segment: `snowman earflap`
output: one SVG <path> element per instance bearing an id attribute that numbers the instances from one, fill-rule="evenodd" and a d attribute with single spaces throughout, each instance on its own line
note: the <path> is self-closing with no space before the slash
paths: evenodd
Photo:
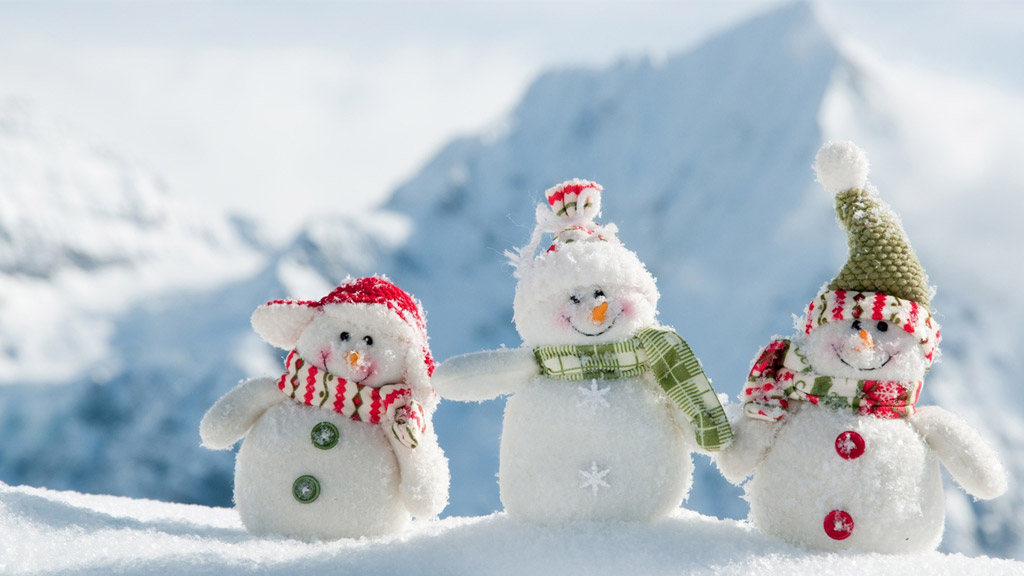
<path id="1" fill-rule="evenodd" d="M 313 320 L 319 309 L 315 302 L 276 300 L 260 306 L 254 311 L 251 317 L 251 323 L 255 331 L 267 342 L 274 346 L 287 350 L 293 349 L 302 333 Z"/>

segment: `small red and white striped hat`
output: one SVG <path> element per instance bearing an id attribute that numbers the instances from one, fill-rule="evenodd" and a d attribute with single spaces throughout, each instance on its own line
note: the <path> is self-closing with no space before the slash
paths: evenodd
<path id="1" fill-rule="evenodd" d="M 614 224 L 599 225 L 595 220 L 601 213 L 602 186 L 590 180 L 573 179 L 549 188 L 545 193 L 547 202 L 538 204 L 536 211 L 537 224 L 529 243 L 517 251 L 507 253 L 518 280 L 514 305 L 515 322 L 522 337 L 525 329 L 544 324 L 533 316 L 547 314 L 536 306 L 538 299 L 561 298 L 566 293 L 583 286 L 599 285 L 624 287 L 641 295 L 650 309 L 656 310 L 659 294 L 653 277 L 635 253 L 624 246 L 616 236 L 617 228 Z M 551 246 L 538 252 L 544 234 L 552 235 Z"/>

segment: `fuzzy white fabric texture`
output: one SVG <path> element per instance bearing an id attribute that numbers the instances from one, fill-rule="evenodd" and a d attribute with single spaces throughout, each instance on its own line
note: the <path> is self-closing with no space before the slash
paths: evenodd
<path id="1" fill-rule="evenodd" d="M 758 529 L 792 543 L 824 551 L 848 550 L 897 554 L 934 550 L 940 542 L 944 523 L 944 503 L 939 465 L 940 459 L 964 490 L 979 498 L 994 498 L 1006 490 L 1005 472 L 995 452 L 964 421 L 937 407 L 923 407 L 903 418 L 882 418 L 829 405 L 827 395 L 814 402 L 791 401 L 786 414 L 776 422 L 748 418 L 741 410 L 732 410 L 734 443 L 717 455 L 716 461 L 725 478 L 738 484 L 752 474 L 745 487 L 751 518 Z M 922 382 L 932 362 L 920 344 L 920 337 L 885 319 L 872 319 L 866 312 L 863 317 L 832 320 L 802 332 L 792 339 L 815 375 L 867 381 L 894 382 Z M 819 181 L 832 193 L 866 185 L 867 158 L 853 143 L 829 144 L 820 149 L 816 163 Z"/>
<path id="2" fill-rule="evenodd" d="M 865 188 L 870 168 L 870 163 L 864 151 L 852 142 L 829 142 L 822 146 L 816 155 L 814 167 L 817 181 L 822 185 L 824 189 L 834 195 L 847 190 Z"/>
<path id="3" fill-rule="evenodd" d="M 600 210 L 600 186 L 574 179 L 548 191 L 549 205 L 539 205 L 537 227 L 529 244 L 510 256 L 518 279 L 514 304 L 514 322 L 525 346 L 519 349 L 475 352 L 450 359 L 439 366 L 432 382 L 443 397 L 461 400 L 482 400 L 508 394 L 501 439 L 499 481 L 501 499 L 510 517 L 543 524 L 607 520 L 652 520 L 666 517 L 678 508 L 689 492 L 693 467 L 690 453 L 695 450 L 694 431 L 684 414 L 675 407 L 649 372 L 635 377 L 573 382 L 542 377 L 533 350 L 536 346 L 599 344 L 625 341 L 642 328 L 656 326 L 656 307 L 659 296 L 654 279 L 636 255 L 617 241 L 614 225 L 600 226 L 593 221 Z M 543 234 L 555 235 L 550 247 L 540 245 Z"/>
<path id="4" fill-rule="evenodd" d="M 235 504 L 246 529 L 257 534 L 278 535 L 311 541 L 384 535 L 404 529 L 412 516 L 429 517 L 439 514 L 448 503 L 449 467 L 429 419 L 437 400 L 429 383 L 428 367 L 424 360 L 425 334 L 413 323 L 403 320 L 395 310 L 379 303 L 333 303 L 319 306 L 312 302 L 276 301 L 260 307 L 253 317 L 253 326 L 266 340 L 284 349 L 295 349 L 299 356 L 336 376 L 371 387 L 398 382 L 408 383 L 425 407 L 426 429 L 415 448 L 409 448 L 392 433 L 392 422 L 373 423 L 356 421 L 328 409 L 306 405 L 287 396 L 278 386 L 278 378 L 258 378 L 244 382 L 221 398 L 206 414 L 199 428 L 204 446 L 213 449 L 228 449 L 244 436 L 237 458 L 235 476 Z"/>

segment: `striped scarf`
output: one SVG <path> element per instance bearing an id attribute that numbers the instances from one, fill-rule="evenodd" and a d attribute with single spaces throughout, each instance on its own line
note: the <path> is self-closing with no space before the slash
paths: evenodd
<path id="1" fill-rule="evenodd" d="M 401 443 L 410 448 L 416 447 L 422 434 L 427 430 L 423 407 L 412 398 L 412 390 L 403 383 L 383 385 L 376 388 L 348 381 L 319 368 L 301 358 L 296 350 L 292 350 L 284 361 L 286 370 L 278 382 L 279 389 L 294 401 L 307 405 L 333 411 L 354 420 L 374 424 L 392 422 L 392 432 Z"/>
<path id="2" fill-rule="evenodd" d="M 748 383 L 741 396 L 746 416 L 755 419 L 775 421 L 787 415 L 790 401 L 803 401 L 840 411 L 886 419 L 904 418 L 913 415 L 924 381 L 904 382 L 848 379 L 815 374 L 798 348 L 788 340 L 775 340 L 761 353 L 750 372 Z"/>
<path id="3" fill-rule="evenodd" d="M 716 451 L 726 446 L 732 438 L 732 431 L 718 398 L 696 357 L 682 338 L 672 330 L 652 327 L 640 330 L 633 338 L 625 341 L 605 344 L 585 345 L 544 346 L 535 348 L 534 353 L 544 376 L 561 380 L 578 381 L 597 378 L 610 379 L 635 377 L 650 371 L 658 383 L 677 407 L 686 415 L 694 427 L 698 445 L 709 451 Z"/>

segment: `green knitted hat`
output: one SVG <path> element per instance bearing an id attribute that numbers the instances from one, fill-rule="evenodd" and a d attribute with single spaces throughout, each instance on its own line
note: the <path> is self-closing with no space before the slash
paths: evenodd
<path id="1" fill-rule="evenodd" d="M 930 307 L 930 289 L 927 277 L 904 231 L 897 215 L 879 198 L 876 190 L 867 183 L 869 164 L 865 152 L 851 142 L 829 142 L 820 149 L 815 160 L 816 180 L 835 196 L 837 218 L 848 234 L 849 259 L 837 276 L 827 286 L 827 290 L 843 290 L 877 292 L 916 302 L 926 307 Z"/>

